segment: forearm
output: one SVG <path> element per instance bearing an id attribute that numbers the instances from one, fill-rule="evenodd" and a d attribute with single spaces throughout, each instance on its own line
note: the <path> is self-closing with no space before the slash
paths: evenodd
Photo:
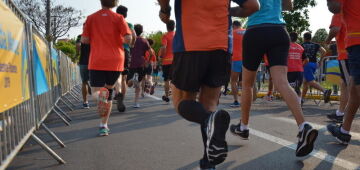
<path id="1" fill-rule="evenodd" d="M 170 0 L 158 0 L 159 4 L 162 10 L 163 9 L 166 9 L 171 6 L 169 4 Z"/>
<path id="2" fill-rule="evenodd" d="M 336 37 L 340 29 L 341 28 L 335 27 L 331 27 L 333 28 L 330 28 L 329 34 L 326 39 L 326 43 L 330 43 L 332 39 Z"/>
<path id="3" fill-rule="evenodd" d="M 282 10 L 285 11 L 289 11 L 293 10 L 293 5 L 292 0 L 282 0 Z"/>
<path id="4" fill-rule="evenodd" d="M 258 1 L 259 0 L 248 0 L 245 2 L 240 6 L 236 7 L 232 7 L 230 10 L 230 14 L 231 16 L 240 17 L 247 17 L 251 15 L 259 10 L 260 10 L 260 5 Z"/>

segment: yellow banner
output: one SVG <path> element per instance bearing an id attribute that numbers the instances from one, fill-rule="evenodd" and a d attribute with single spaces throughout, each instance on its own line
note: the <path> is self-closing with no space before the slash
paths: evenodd
<path id="1" fill-rule="evenodd" d="M 27 44 L 25 41 L 25 26 L 23 22 L 7 7 L 3 1 L 0 1 L 0 112 L 3 112 L 17 105 L 30 98 L 29 87 L 28 60 L 27 48 Z"/>

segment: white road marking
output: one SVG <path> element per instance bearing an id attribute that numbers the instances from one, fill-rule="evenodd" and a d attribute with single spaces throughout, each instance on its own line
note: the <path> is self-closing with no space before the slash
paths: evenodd
<path id="1" fill-rule="evenodd" d="M 309 155 L 328 162 L 344 168 L 347 169 L 358 169 L 360 170 L 360 165 L 343 159 L 332 156 L 318 150 L 316 150 L 314 149 Z M 297 145 L 296 144 L 286 140 L 276 137 L 271 135 L 254 129 L 250 129 L 250 133 L 253 135 L 257 136 L 264 139 L 283 146 L 293 150 L 296 150 Z"/>
<path id="2" fill-rule="evenodd" d="M 272 117 L 272 119 L 278 120 L 289 123 L 294 124 L 296 124 L 295 120 L 293 119 L 281 117 Z M 327 126 L 318 124 L 310 122 L 309 122 L 313 128 L 317 129 L 320 130 L 318 129 L 325 130 L 326 132 L 326 127 Z M 360 133 L 352 132 L 351 133 L 352 139 L 359 140 L 360 140 Z"/>
<path id="3" fill-rule="evenodd" d="M 150 95 L 146 94 L 145 96 L 149 97 L 156 100 L 160 100 L 161 102 L 162 99 L 153 95 Z"/>

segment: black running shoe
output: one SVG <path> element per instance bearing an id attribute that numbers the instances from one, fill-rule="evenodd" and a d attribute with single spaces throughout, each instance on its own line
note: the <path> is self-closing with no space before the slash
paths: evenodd
<path id="1" fill-rule="evenodd" d="M 123 102 L 124 96 L 122 93 L 119 93 L 115 96 L 117 100 L 117 108 L 119 112 L 125 112 L 126 108 L 126 107 Z"/>
<path id="2" fill-rule="evenodd" d="M 211 164 L 210 163 L 210 162 L 204 159 L 201 159 L 199 165 L 200 163 L 200 170 L 215 170 L 215 166 Z"/>
<path id="3" fill-rule="evenodd" d="M 327 119 L 328 118 L 333 121 L 340 123 L 342 123 L 343 119 L 343 116 L 337 116 L 336 113 L 332 113 L 332 114 L 327 115 Z"/>
<path id="4" fill-rule="evenodd" d="M 318 135 L 318 130 L 312 128 L 309 124 L 305 124 L 305 125 L 302 131 L 300 132 L 299 133 L 297 137 L 299 138 L 299 139 L 296 151 L 296 156 L 298 157 L 302 157 L 307 155 L 312 152 L 312 151 L 314 147 L 314 143 Z"/>
<path id="5" fill-rule="evenodd" d="M 229 126 L 230 120 L 230 118 L 229 113 L 223 110 L 220 110 L 216 112 L 211 114 L 208 119 L 206 128 L 207 136 L 206 149 L 205 147 L 207 157 L 209 161 L 212 165 L 216 165 L 221 163 L 225 161 L 227 154 L 228 150 L 227 143 L 225 140 L 225 136 Z"/>
<path id="6" fill-rule="evenodd" d="M 330 98 L 332 91 L 331 89 L 327 89 L 324 93 L 323 96 L 325 104 L 326 102 L 327 104 L 330 100 Z"/>
<path id="7" fill-rule="evenodd" d="M 248 140 L 249 138 L 249 131 L 248 129 L 246 130 L 241 131 L 241 127 L 240 129 L 241 123 L 240 123 L 236 125 L 231 125 L 230 128 L 230 132 L 235 136 L 237 136 L 243 139 L 244 140 Z"/>
<path id="8" fill-rule="evenodd" d="M 168 103 L 169 103 L 170 100 L 169 97 L 166 96 L 162 96 L 162 100 Z"/>
<path id="9" fill-rule="evenodd" d="M 351 139 L 351 135 L 349 134 L 342 133 L 341 130 L 340 131 L 342 125 L 339 126 L 334 124 L 329 124 L 328 126 L 327 124 L 327 129 L 332 135 L 333 136 L 342 144 L 348 145 L 347 144 L 349 143 Z"/>

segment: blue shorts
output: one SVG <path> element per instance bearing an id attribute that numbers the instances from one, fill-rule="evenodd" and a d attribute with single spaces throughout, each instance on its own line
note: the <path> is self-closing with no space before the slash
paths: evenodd
<path id="1" fill-rule="evenodd" d="M 304 77 L 306 82 L 310 82 L 314 80 L 315 80 L 315 74 L 317 67 L 317 63 L 313 62 L 311 62 L 307 63 L 304 67 Z"/>
<path id="2" fill-rule="evenodd" d="M 88 65 L 79 65 L 80 71 L 80 75 L 83 83 L 85 83 L 89 81 L 89 74 Z"/>
<path id="3" fill-rule="evenodd" d="M 243 62 L 241 61 L 232 61 L 232 71 L 235 72 L 239 73 L 242 72 L 242 68 Z"/>
<path id="4" fill-rule="evenodd" d="M 360 85 L 360 45 L 355 45 L 348 48 L 347 47 L 348 54 L 349 68 L 350 76 L 353 78 L 356 85 Z"/>

